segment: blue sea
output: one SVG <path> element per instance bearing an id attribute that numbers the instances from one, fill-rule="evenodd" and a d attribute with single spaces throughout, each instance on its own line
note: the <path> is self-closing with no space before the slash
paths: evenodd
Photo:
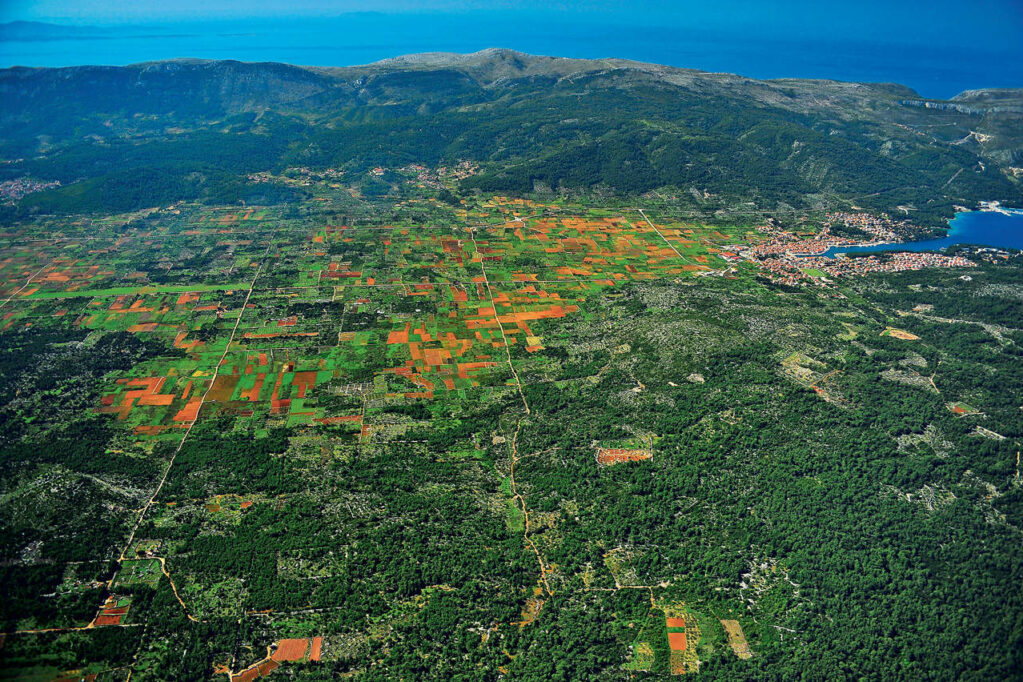
<path id="1" fill-rule="evenodd" d="M 896 244 L 884 244 L 856 247 L 833 247 L 821 255 L 831 257 L 838 253 L 852 253 L 894 251 L 935 251 L 946 247 L 963 244 L 1005 248 L 1023 250 L 1023 210 L 1011 209 L 1004 213 L 991 211 L 981 211 L 959 212 L 950 223 L 949 233 L 943 238 Z"/>
<path id="2" fill-rule="evenodd" d="M 533 54 L 585 58 L 617 57 L 709 71 L 735 73 L 755 78 L 823 78 L 848 81 L 895 82 L 910 86 L 925 97 L 947 98 L 972 87 L 1023 87 L 1023 39 L 1018 46 L 958 45 L 951 38 L 938 44 L 904 41 L 887 36 L 883 41 L 852 40 L 836 34 L 782 38 L 768 30 L 695 30 L 678 26 L 616 23 L 513 14 L 383 14 L 365 13 L 318 19 L 215 21 L 98 28 L 72 36 L 0 40 L 0 67 L 99 64 L 116 65 L 184 57 L 284 62 L 301 65 L 338 66 L 363 64 L 394 56 L 427 51 L 471 52 L 490 47 L 505 47 Z"/>

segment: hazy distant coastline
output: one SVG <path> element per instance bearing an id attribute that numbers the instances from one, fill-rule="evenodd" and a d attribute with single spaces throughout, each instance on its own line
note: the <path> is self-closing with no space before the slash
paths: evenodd
<path id="1" fill-rule="evenodd" d="M 945 45 L 919 46 L 820 39 L 780 40 L 757 34 L 726 34 L 682 32 L 659 26 L 533 22 L 520 15 L 485 14 L 469 15 L 361 13 L 314 20 L 185 22 L 160 25 L 76 26 L 29 22 L 0 23 L 0 67 L 27 66 L 117 65 L 185 57 L 281 62 L 307 66 L 346 66 L 364 64 L 403 54 L 439 51 L 468 53 L 499 45 L 525 52 L 583 58 L 615 57 L 708 71 L 734 73 L 755 78 L 819 78 L 860 82 L 894 82 L 907 85 L 926 97 L 945 99 L 968 89 L 1023 86 L 1023 46 L 1010 53 L 958 48 Z"/>

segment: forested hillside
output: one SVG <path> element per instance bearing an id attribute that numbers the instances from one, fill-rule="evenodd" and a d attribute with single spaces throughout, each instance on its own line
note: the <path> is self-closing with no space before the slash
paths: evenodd
<path id="1" fill-rule="evenodd" d="M 493 50 L 471 55 L 418 55 L 361 67 L 325 69 L 234 62 L 172 61 L 123 67 L 15 68 L 0 72 L 0 156 L 6 157 L 0 180 L 25 176 L 62 183 L 62 187 L 24 200 L 21 213 L 92 211 L 100 206 L 127 210 L 187 199 L 245 198 L 237 178 L 296 165 L 357 171 L 417 163 L 430 166 L 467 161 L 482 163 L 483 173 L 462 183 L 463 191 L 603 193 L 634 194 L 662 190 L 697 208 L 710 209 L 739 200 L 762 212 L 858 205 L 881 210 L 913 209 L 918 222 L 939 226 L 955 206 L 993 199 L 1017 205 L 1023 198 L 1018 180 L 1023 126 L 1023 94 L 1017 91 L 972 92 L 946 103 L 925 101 L 903 86 L 791 80 L 763 81 L 615 60 L 568 60 Z"/>

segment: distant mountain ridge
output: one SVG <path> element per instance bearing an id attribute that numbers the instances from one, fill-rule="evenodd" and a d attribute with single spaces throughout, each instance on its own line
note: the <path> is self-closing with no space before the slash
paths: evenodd
<path id="1" fill-rule="evenodd" d="M 16 41 L 51 40 L 57 39 L 78 38 L 88 36 L 101 36 L 109 34 L 108 30 L 92 26 L 71 26 L 44 22 L 24 21 L 0 22 L 0 40 Z"/>
<path id="2" fill-rule="evenodd" d="M 293 164 L 360 168 L 416 162 L 432 164 L 466 158 L 483 163 L 486 171 L 464 188 L 527 194 L 537 187 L 584 189 L 602 185 L 628 194 L 671 187 L 756 201 L 765 205 L 816 205 L 843 196 L 876 194 L 878 208 L 909 204 L 921 211 L 947 212 L 953 204 L 990 199 L 1021 203 L 1017 167 L 1023 165 L 1023 89 L 974 90 L 947 101 L 926 100 L 904 85 L 792 79 L 764 80 L 616 59 L 574 59 L 528 55 L 501 48 L 469 54 L 435 53 L 408 55 L 355 67 L 300 67 L 283 64 L 183 59 L 117 67 L 11 68 L 0 72 L 0 156 L 32 158 L 22 169 L 69 183 L 143 161 L 178 174 L 194 163 L 226 172 L 250 172 Z M 227 132 L 239 142 L 277 149 L 249 162 L 186 151 L 190 141 L 221 140 Z M 102 145 L 134 146 L 116 163 Z M 154 161 L 139 149 L 174 148 Z M 90 160 L 70 168 L 71 151 Z"/>

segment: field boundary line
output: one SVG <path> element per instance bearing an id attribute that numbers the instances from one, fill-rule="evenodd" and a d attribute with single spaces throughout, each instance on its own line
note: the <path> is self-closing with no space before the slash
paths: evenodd
<path id="1" fill-rule="evenodd" d="M 48 267 L 52 265 L 56 262 L 56 258 L 52 259 L 41 267 L 29 277 L 25 284 L 8 296 L 7 299 L 0 303 L 0 310 L 4 307 L 16 296 L 29 287 L 33 280 Z"/>
<path id="2" fill-rule="evenodd" d="M 674 245 L 672 245 L 654 224 L 649 219 L 642 208 L 635 209 L 641 214 L 643 218 L 651 228 L 680 259 L 685 263 L 692 264 L 690 260 L 681 254 Z"/>
<path id="3" fill-rule="evenodd" d="M 469 231 L 476 255 L 480 258 L 480 265 L 491 306 L 494 310 L 494 315 L 500 329 L 509 367 L 515 379 L 516 385 L 527 415 L 531 412 L 522 389 L 522 385 L 512 360 L 510 353 L 510 348 L 503 324 L 497 311 L 488 276 L 482 259 L 482 255 L 479 251 L 475 238 L 475 230 L 471 227 Z"/>
<path id="4" fill-rule="evenodd" d="M 553 595 L 547 577 L 547 567 L 538 548 L 529 535 L 530 529 L 529 514 L 524 495 L 518 492 L 514 469 L 518 459 L 517 450 L 517 439 L 520 431 L 523 417 L 517 421 L 510 447 L 510 467 L 509 471 L 510 485 L 513 497 L 521 506 L 524 519 L 523 539 L 536 555 L 540 571 L 539 582 L 548 596 Z M 493 309 L 504 343 L 508 365 L 515 379 L 516 385 L 527 416 L 532 414 L 523 390 L 520 379 L 516 371 L 511 357 L 509 343 L 497 310 L 488 276 L 475 237 L 475 228 L 468 228 L 476 255 L 480 258 L 480 265 L 489 299 L 490 304 Z M 535 617 L 539 615 L 539 609 Z"/>

